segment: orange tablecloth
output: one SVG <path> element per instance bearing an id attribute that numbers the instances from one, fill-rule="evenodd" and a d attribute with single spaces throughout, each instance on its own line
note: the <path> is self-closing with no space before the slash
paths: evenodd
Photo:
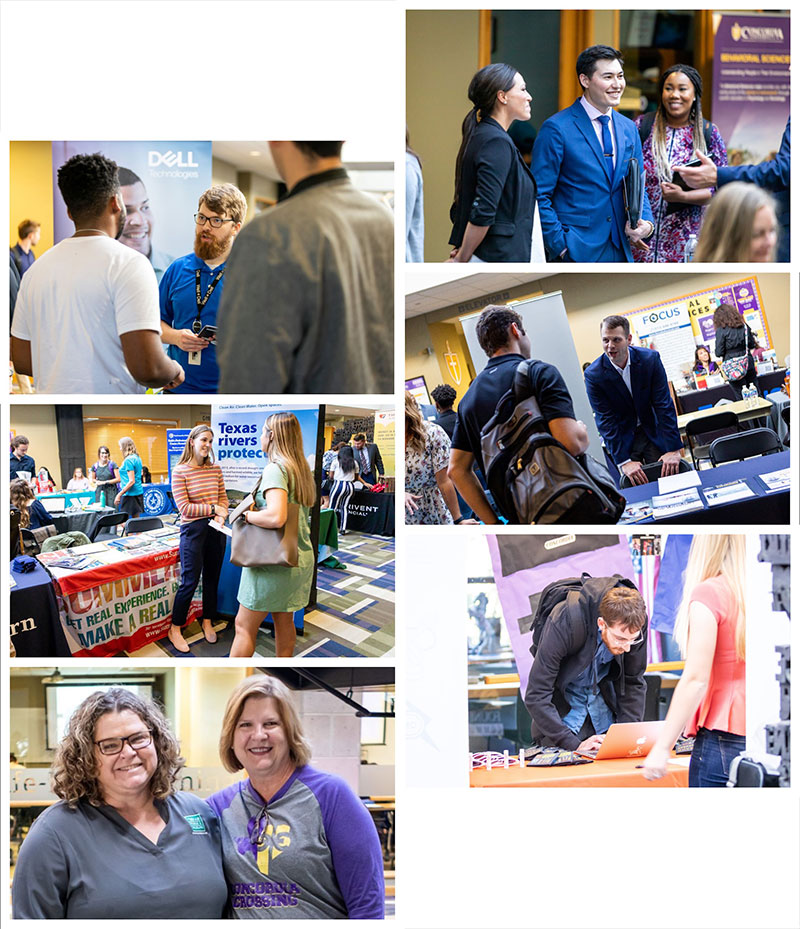
<path id="1" fill-rule="evenodd" d="M 665 777 L 649 782 L 635 766 L 641 763 L 641 759 L 609 759 L 582 765 L 569 765 L 553 767 L 520 767 L 510 765 L 508 769 L 497 768 L 487 771 L 484 767 L 472 770 L 470 776 L 470 787 L 688 787 L 688 767 L 669 764 Z"/>

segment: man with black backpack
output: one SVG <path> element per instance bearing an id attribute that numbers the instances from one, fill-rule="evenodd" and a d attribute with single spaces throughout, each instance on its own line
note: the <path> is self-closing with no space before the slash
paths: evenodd
<path id="1" fill-rule="evenodd" d="M 533 623 L 531 652 L 534 657 L 525 696 L 525 704 L 532 718 L 531 733 L 535 744 L 558 747 L 569 751 L 592 752 L 598 748 L 611 724 L 643 721 L 646 690 L 644 677 L 647 660 L 647 616 L 645 604 L 632 582 L 620 576 L 593 578 L 585 574 L 580 578 L 563 579 L 548 585 L 540 595 Z"/>
<path id="2" fill-rule="evenodd" d="M 473 381 L 458 406 L 456 424 L 452 439 L 448 474 L 459 492 L 481 521 L 487 524 L 497 524 L 499 520 L 472 468 L 474 461 L 486 479 L 482 451 L 482 429 L 495 415 L 498 404 L 511 387 L 520 362 L 530 359 L 531 343 L 523 327 L 521 315 L 508 306 L 489 305 L 482 312 L 476 327 L 477 338 L 489 361 Z M 527 365 L 531 391 L 536 397 L 541 414 L 551 435 L 572 455 L 580 455 L 586 450 L 589 441 L 586 426 L 575 418 L 572 400 L 563 378 L 553 365 L 532 359 Z"/>

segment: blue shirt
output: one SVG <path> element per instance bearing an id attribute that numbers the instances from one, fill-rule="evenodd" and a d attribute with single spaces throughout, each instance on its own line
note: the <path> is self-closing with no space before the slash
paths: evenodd
<path id="1" fill-rule="evenodd" d="M 220 271 L 225 268 L 225 263 L 212 269 L 193 253 L 174 261 L 163 274 L 159 286 L 161 318 L 163 322 L 175 329 L 191 329 L 197 315 L 196 282 L 196 270 L 201 270 L 200 280 L 201 300 L 205 295 L 211 282 Z M 172 391 L 178 393 L 208 393 L 218 391 L 219 371 L 216 355 L 216 346 L 213 342 L 200 353 L 200 365 L 189 364 L 189 353 L 173 345 L 168 346 L 168 355 L 183 366 L 186 380 Z M 224 277 L 219 281 L 202 310 L 200 317 L 201 324 L 216 326 L 218 309 L 224 283 Z"/>
<path id="2" fill-rule="evenodd" d="M 134 481 L 133 486 L 123 495 L 128 496 L 138 496 L 143 494 L 142 471 L 142 462 L 138 455 L 129 455 L 123 461 L 119 469 L 120 481 L 120 485 L 125 488 L 132 476 Z"/>
<path id="3" fill-rule="evenodd" d="M 35 462 L 31 455 L 26 454 L 19 458 L 11 451 L 10 460 L 10 480 L 17 478 L 19 471 L 29 472 L 31 478 L 36 475 Z"/>
<path id="4" fill-rule="evenodd" d="M 597 645 L 593 661 L 578 677 L 565 687 L 564 694 L 572 709 L 563 717 L 563 721 L 570 730 L 578 735 L 588 713 L 597 734 L 605 733 L 614 721 L 614 716 L 598 689 L 599 682 L 607 675 L 614 657 L 605 645 L 599 627 L 597 633 Z"/>
<path id="5" fill-rule="evenodd" d="M 32 250 L 30 250 L 26 253 L 18 244 L 10 248 L 11 254 L 19 271 L 21 278 L 31 266 L 36 258 Z"/>

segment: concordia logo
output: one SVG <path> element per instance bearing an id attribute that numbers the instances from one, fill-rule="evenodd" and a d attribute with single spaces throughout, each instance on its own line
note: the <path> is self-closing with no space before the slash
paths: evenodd
<path id="1" fill-rule="evenodd" d="M 148 151 L 148 167 L 155 167 L 163 165 L 168 167 L 191 168 L 199 167 L 198 163 L 193 160 L 193 153 L 175 152 L 169 150 L 164 153 L 156 151 Z"/>

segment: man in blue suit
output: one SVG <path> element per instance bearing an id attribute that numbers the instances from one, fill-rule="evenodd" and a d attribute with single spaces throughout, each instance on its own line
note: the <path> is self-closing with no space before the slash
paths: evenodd
<path id="1" fill-rule="evenodd" d="M 641 218 L 635 230 L 626 219 L 623 185 L 632 158 L 638 163 L 640 172 L 644 170 L 640 137 L 633 122 L 615 111 L 625 87 L 621 52 L 608 46 L 597 45 L 582 51 L 576 63 L 578 79 L 585 92 L 570 107 L 545 120 L 534 145 L 532 170 L 537 183 L 537 196 L 545 245 L 549 261 L 596 262 L 632 262 L 632 248 L 648 248 L 645 241 L 654 231 L 652 211 L 645 191 Z"/>
<path id="2" fill-rule="evenodd" d="M 679 172 L 690 187 L 695 188 L 720 187 L 733 181 L 749 182 L 772 192 L 776 200 L 777 218 L 781 228 L 777 260 L 783 262 L 790 261 L 790 118 L 786 125 L 779 148 L 774 158 L 755 165 L 744 165 L 717 167 L 711 159 L 697 150 L 695 154 L 702 164 L 694 168 L 678 168 Z"/>
<path id="3" fill-rule="evenodd" d="M 665 370 L 657 351 L 631 346 L 632 338 L 628 318 L 621 316 L 608 316 L 601 322 L 601 334 L 604 353 L 587 368 L 584 374 L 588 397 L 595 415 L 596 424 L 609 454 L 621 471 L 635 484 L 648 483 L 641 464 L 662 461 L 661 477 L 678 473 L 683 445 Z"/>

